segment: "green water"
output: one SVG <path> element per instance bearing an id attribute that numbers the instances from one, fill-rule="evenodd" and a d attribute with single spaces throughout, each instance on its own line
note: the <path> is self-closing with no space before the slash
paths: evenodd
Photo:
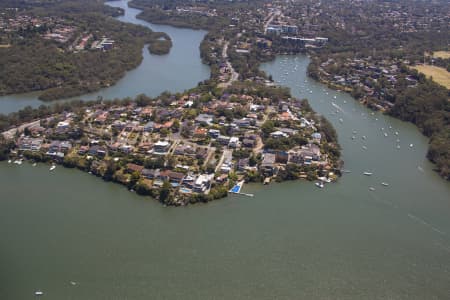
<path id="1" fill-rule="evenodd" d="M 450 184 L 437 176 L 425 157 L 427 141 L 414 126 L 379 114 L 374 115 L 347 95 L 330 90 L 311 80 L 305 83 L 308 58 L 304 56 L 278 58 L 262 67 L 283 85 L 289 86 L 296 97 L 308 97 L 313 108 L 333 122 L 338 132 L 346 168 L 352 172 L 319 190 L 312 183 L 299 181 L 268 185 L 245 185 L 242 191 L 256 194 L 253 198 L 233 196 L 209 204 L 175 208 L 165 208 L 149 198 L 140 197 L 118 185 L 105 182 L 89 174 L 59 167 L 51 173 L 45 165 L 31 166 L 0 163 L 0 300 L 33 299 L 35 290 L 44 291 L 44 299 L 450 299 Z M 361 174 L 365 171 L 374 172 L 370 177 Z M 353 130 L 357 131 L 356 138 L 351 140 Z M 388 187 L 381 186 L 381 182 L 389 183 Z M 386 138 L 381 127 L 389 134 Z"/>
<path id="2" fill-rule="evenodd" d="M 137 196 L 118 185 L 107 183 L 91 175 L 59 167 L 50 173 L 47 166 L 0 164 L 1 199 L 0 203 L 1 299 L 30 299 L 37 288 L 45 292 L 44 299 L 447 299 L 450 291 L 450 186 L 432 171 L 425 158 L 426 141 L 413 126 L 381 115 L 366 117 L 369 111 L 344 95 L 338 93 L 333 101 L 344 109 L 340 116 L 328 116 L 336 125 L 341 141 L 346 168 L 353 172 L 320 190 L 309 182 L 292 182 L 267 186 L 246 185 L 244 191 L 256 194 L 254 198 L 229 197 L 213 203 L 182 208 L 164 208 L 153 200 Z M 311 103 L 316 110 L 326 115 L 333 108 L 329 103 L 334 92 L 324 93 L 321 85 L 309 81 Z M 298 72 L 291 72 L 285 84 L 303 81 L 308 58 L 300 56 L 288 58 L 288 62 L 298 64 Z M 396 149 L 394 137 L 381 135 L 381 125 L 399 131 L 401 150 Z M 264 66 L 278 79 L 284 57 Z M 352 129 L 358 129 L 358 135 L 366 135 L 367 150 L 361 149 L 362 139 L 350 140 Z M 369 177 L 360 174 L 368 169 L 375 174 Z M 389 182 L 389 187 L 380 186 L 381 181 Z M 368 191 L 369 186 L 375 187 L 376 191 Z"/>

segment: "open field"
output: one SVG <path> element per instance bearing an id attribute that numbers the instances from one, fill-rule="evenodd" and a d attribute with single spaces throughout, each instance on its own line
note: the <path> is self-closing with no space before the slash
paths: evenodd
<path id="1" fill-rule="evenodd" d="M 450 58 L 450 51 L 437 51 L 433 53 L 433 57 L 435 58 L 439 58 L 446 59 Z"/>
<path id="2" fill-rule="evenodd" d="M 428 77 L 432 77 L 434 81 L 444 86 L 449 89 L 450 89 L 450 72 L 449 72 L 443 68 L 429 65 L 418 65 L 413 67 L 415 69 L 424 74 Z"/>

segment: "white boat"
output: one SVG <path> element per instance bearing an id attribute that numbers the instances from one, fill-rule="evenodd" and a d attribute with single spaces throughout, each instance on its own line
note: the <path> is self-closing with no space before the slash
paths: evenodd
<path id="1" fill-rule="evenodd" d="M 12 160 L 8 160 L 9 165 L 11 162 L 12 164 Z"/>
<path id="2" fill-rule="evenodd" d="M 341 117 L 339 120 L 340 123 L 343 123 L 343 119 Z"/>
<path id="3" fill-rule="evenodd" d="M 318 179 L 322 182 L 331 183 L 331 179 L 326 177 L 318 177 Z"/>
<path id="4" fill-rule="evenodd" d="M 57 167 L 54 165 L 52 165 L 49 170 L 52 171 Z"/>
<path id="5" fill-rule="evenodd" d="M 38 296 L 42 296 L 44 293 L 42 291 L 38 290 L 39 291 L 35 291 L 35 295 Z"/>
<path id="6" fill-rule="evenodd" d="M 351 137 L 353 141 L 356 137 L 354 136 L 353 136 Z"/>
<path id="7" fill-rule="evenodd" d="M 332 97 L 335 99 L 338 97 L 336 96 Z"/>
<path id="8" fill-rule="evenodd" d="M 375 188 L 373 187 L 369 187 L 370 192 L 371 191 L 375 191 Z"/>
<path id="9" fill-rule="evenodd" d="M 369 172 L 365 171 L 367 172 L 362 173 L 367 176 L 370 176 L 374 173 Z"/>
<path id="10" fill-rule="evenodd" d="M 366 137 L 365 134 L 364 136 L 363 134 L 362 139 L 364 139 L 365 141 Z"/>
<path id="11" fill-rule="evenodd" d="M 413 146 L 413 144 L 410 144 L 409 147 L 412 148 Z"/>
<path id="12" fill-rule="evenodd" d="M 387 137 L 389 135 L 386 133 L 384 133 L 384 136 Z"/>
<path id="13" fill-rule="evenodd" d="M 315 185 L 320 188 L 323 188 L 324 186 L 323 182 L 316 182 Z"/>
<path id="14" fill-rule="evenodd" d="M 38 163 L 33 163 L 32 165 L 34 168 L 37 164 Z"/>
<path id="15" fill-rule="evenodd" d="M 397 149 L 400 149 L 400 145 L 397 145 Z"/>
<path id="16" fill-rule="evenodd" d="M 389 186 L 389 184 L 385 182 L 382 182 L 381 185 L 385 186 Z"/>
<path id="17" fill-rule="evenodd" d="M 366 150 L 367 150 L 367 147 L 366 146 L 362 146 L 363 149 Z"/>

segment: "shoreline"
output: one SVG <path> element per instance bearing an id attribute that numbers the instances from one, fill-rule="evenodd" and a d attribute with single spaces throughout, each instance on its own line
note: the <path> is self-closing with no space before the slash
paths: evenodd
<path id="1" fill-rule="evenodd" d="M 168 139 L 161 139 L 159 133 L 149 135 L 138 131 L 137 139 L 148 139 L 152 136 L 152 143 L 156 146 L 162 141 L 171 147 L 165 149 L 162 158 L 165 164 L 154 167 L 150 167 L 158 156 L 149 151 L 143 155 L 135 146 L 133 151 L 125 154 L 112 147 L 116 147 L 106 139 L 98 136 L 96 127 L 79 132 L 76 138 L 63 138 L 62 136 L 75 134 L 82 123 L 97 126 L 96 121 L 85 114 L 89 111 L 100 111 L 112 113 L 116 110 L 132 112 L 136 109 L 142 109 L 134 102 L 127 102 L 112 104 L 106 107 L 98 102 L 80 103 L 71 109 L 40 116 L 32 122 L 24 123 L 14 131 L 8 133 L 6 148 L 3 159 L 18 160 L 26 159 L 31 162 L 52 162 L 68 168 L 77 168 L 82 171 L 94 174 L 106 181 L 111 181 L 122 184 L 131 190 L 135 190 L 138 194 L 149 195 L 167 205 L 185 205 L 198 202 L 207 202 L 226 197 L 229 191 L 237 181 L 254 182 L 263 183 L 268 177 L 278 182 L 299 179 L 316 180 L 321 177 L 327 177 L 334 182 L 340 175 L 339 169 L 342 165 L 338 148 L 335 154 L 329 153 L 325 149 L 334 149 L 336 142 L 327 138 L 320 142 L 319 130 L 323 135 L 325 125 L 331 130 L 331 125 L 321 124 L 318 130 L 311 124 L 294 138 L 302 140 L 301 144 L 290 142 L 288 148 L 273 143 L 279 143 L 283 140 L 277 140 L 267 136 L 263 137 L 264 144 L 258 145 L 256 142 L 265 123 L 261 123 L 250 131 L 244 122 L 240 132 L 233 137 L 240 146 L 232 146 L 228 144 L 229 136 L 224 151 L 216 138 L 207 137 L 206 149 L 202 141 L 195 137 L 177 138 L 180 129 L 172 129 Z M 196 149 L 204 148 L 208 151 L 200 161 L 197 157 L 193 160 L 195 168 L 187 167 L 183 172 L 183 163 L 189 155 L 174 153 L 179 144 L 192 144 Z M 79 120 L 68 119 L 57 124 L 72 124 L 54 137 L 56 128 L 47 127 L 49 120 L 57 120 L 68 114 Z M 292 99 L 288 106 L 295 111 L 297 106 L 301 107 L 303 114 L 312 118 L 310 122 L 314 123 L 318 115 L 309 108 L 307 103 L 303 104 Z M 287 155 L 287 149 L 299 149 L 292 152 L 293 158 L 300 153 L 311 151 L 317 151 L 317 158 L 304 162 L 305 157 L 299 161 L 300 157 L 291 162 Z M 216 159 L 214 163 L 215 170 L 205 171 L 204 167 L 215 152 Z M 103 154 L 92 152 L 99 142 L 108 154 Z M 174 155 L 180 167 L 167 167 L 166 165 Z M 143 173 L 145 167 L 151 168 L 145 172 L 168 175 L 153 177 L 148 177 Z M 204 178 L 204 183 L 200 183 L 199 187 L 194 186 L 193 182 L 194 178 Z M 236 165 L 241 163 L 241 157 L 247 157 L 247 166 L 241 168 Z M 245 140 L 247 133 L 253 146 L 246 148 L 240 143 L 249 143 Z M 266 156 L 273 159 L 269 168 L 265 167 Z M 144 109 L 156 109 L 150 104 L 156 101 L 148 98 L 149 104 Z M 79 141 L 89 137 L 89 147 Z M 199 124 L 196 130 L 206 132 L 204 125 Z M 296 130 L 288 129 L 293 132 L 300 130 L 298 121 L 294 122 Z M 51 133 L 40 136 L 44 129 L 45 125 Z M 214 132 L 214 126 L 206 126 L 210 133 Z M 118 122 L 110 118 L 107 124 Z M 274 128 L 268 131 L 274 134 L 278 131 Z M 160 196 L 164 190 L 168 193 L 165 197 Z M 309 143 L 305 149 L 310 150 L 302 150 L 304 143 Z M 248 164 L 248 157 L 256 162 Z M 192 177 L 190 183 L 185 183 L 188 177 Z M 136 136 L 133 129 L 130 137 Z M 265 111 L 271 111 L 270 107 L 265 107 Z M 274 158 L 284 154 L 285 158 Z M 274 146 L 269 146 L 265 144 L 271 142 Z M 231 156 L 235 150 L 237 157 Z M 279 127 L 284 126 L 278 120 Z M 305 138 L 312 134 L 313 138 Z M 187 172 L 194 169 L 194 173 Z M 285 143 L 289 140 L 284 137 Z M 221 154 L 223 159 L 218 160 Z M 255 98 L 254 101 L 262 101 Z M 30 147 L 30 143 L 35 146 Z M 58 146 L 63 144 L 68 146 Z"/>

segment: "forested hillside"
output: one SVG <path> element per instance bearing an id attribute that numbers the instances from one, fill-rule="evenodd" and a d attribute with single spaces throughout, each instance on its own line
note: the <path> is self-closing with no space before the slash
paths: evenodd
<path id="1" fill-rule="evenodd" d="M 17 19 L 19 24 L 7 31 L 0 31 L 0 44 L 8 45 L 0 48 L 0 95 L 33 91 L 44 91 L 40 97 L 44 100 L 51 100 L 74 96 L 94 91 L 113 84 L 123 76 L 125 72 L 138 66 L 142 59 L 142 49 L 145 44 L 150 44 L 149 50 L 157 55 L 167 53 L 171 46 L 170 38 L 165 33 L 156 33 L 142 26 L 122 23 L 110 17 L 121 13 L 121 11 L 104 5 L 102 1 L 82 1 L 57 1 L 48 7 L 43 4 L 36 7 L 28 4 L 24 5 L 25 9 L 20 9 L 11 17 Z M 64 42 L 46 37 L 51 36 L 58 30 L 73 31 Z M 107 49 L 93 48 L 104 38 L 114 41 L 113 46 Z M 82 44 L 83 38 L 87 39 L 86 45 Z"/>

